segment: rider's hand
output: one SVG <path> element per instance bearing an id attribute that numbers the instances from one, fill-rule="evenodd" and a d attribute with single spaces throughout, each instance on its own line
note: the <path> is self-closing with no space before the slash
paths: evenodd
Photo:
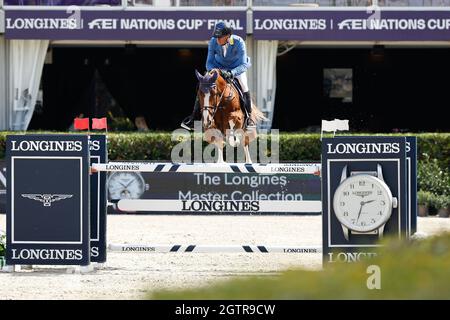
<path id="1" fill-rule="evenodd" d="M 229 80 L 227 79 L 231 80 L 233 79 L 233 75 L 231 71 L 228 71 L 224 70 L 223 72 L 222 70 L 222 75 L 225 79 Z"/>

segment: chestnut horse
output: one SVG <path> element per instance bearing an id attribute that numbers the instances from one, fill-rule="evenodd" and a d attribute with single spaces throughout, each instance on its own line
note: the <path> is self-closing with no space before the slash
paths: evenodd
<path id="1" fill-rule="evenodd" d="M 199 100 L 201 109 L 203 130 L 205 133 L 204 139 L 209 143 L 215 144 L 218 157 L 216 162 L 224 162 L 223 157 L 223 152 L 224 140 L 217 137 L 227 137 L 229 143 L 232 147 L 236 147 L 242 144 L 244 149 L 246 163 L 252 163 L 248 146 L 250 142 L 256 138 L 256 129 L 244 131 L 243 128 L 245 116 L 242 110 L 238 91 L 234 86 L 223 78 L 219 69 L 214 69 L 202 76 L 196 69 L 196 75 L 199 81 L 199 87 L 197 93 Z M 260 121 L 266 119 L 260 110 L 252 103 L 252 111 L 251 116 L 255 123 Z M 214 129 L 220 131 L 221 135 L 214 133 Z"/>

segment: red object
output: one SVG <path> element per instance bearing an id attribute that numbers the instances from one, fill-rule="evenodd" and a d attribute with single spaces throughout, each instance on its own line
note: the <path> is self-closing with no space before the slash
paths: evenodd
<path id="1" fill-rule="evenodd" d="M 107 129 L 107 118 L 105 117 L 101 118 L 93 118 L 92 121 L 92 129 Z"/>
<path id="2" fill-rule="evenodd" d="M 74 128 L 78 130 L 89 130 L 89 118 L 75 118 L 74 121 Z"/>

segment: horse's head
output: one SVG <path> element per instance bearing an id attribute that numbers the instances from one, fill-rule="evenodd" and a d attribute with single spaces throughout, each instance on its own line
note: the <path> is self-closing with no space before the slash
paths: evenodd
<path id="1" fill-rule="evenodd" d="M 219 77 L 219 72 L 215 69 L 206 73 L 203 77 L 196 69 L 195 73 L 199 81 L 199 86 L 198 95 L 200 103 L 202 114 L 203 128 L 209 128 L 213 124 L 214 120 L 214 116 L 217 110 L 218 105 L 221 100 L 217 96 L 221 94 L 218 82 L 216 83 Z"/>

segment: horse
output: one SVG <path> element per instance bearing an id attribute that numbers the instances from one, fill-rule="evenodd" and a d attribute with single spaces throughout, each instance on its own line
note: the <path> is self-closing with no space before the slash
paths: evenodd
<path id="1" fill-rule="evenodd" d="M 204 140 L 211 144 L 215 144 L 217 152 L 217 163 L 224 162 L 223 157 L 223 147 L 225 143 L 222 137 L 227 137 L 229 144 L 233 147 L 238 147 L 243 141 L 243 147 L 245 155 L 245 163 L 252 163 L 249 150 L 249 143 L 257 137 L 256 129 L 243 131 L 245 115 L 242 109 L 238 91 L 233 85 L 223 78 L 219 69 L 213 69 L 202 76 L 196 69 L 195 73 L 199 83 L 197 94 L 200 104 L 200 108 L 202 116 L 202 126 L 205 133 Z M 261 111 L 252 103 L 252 111 L 251 116 L 256 124 L 260 121 L 266 119 Z M 214 130 L 219 130 L 221 134 L 215 134 Z"/>

